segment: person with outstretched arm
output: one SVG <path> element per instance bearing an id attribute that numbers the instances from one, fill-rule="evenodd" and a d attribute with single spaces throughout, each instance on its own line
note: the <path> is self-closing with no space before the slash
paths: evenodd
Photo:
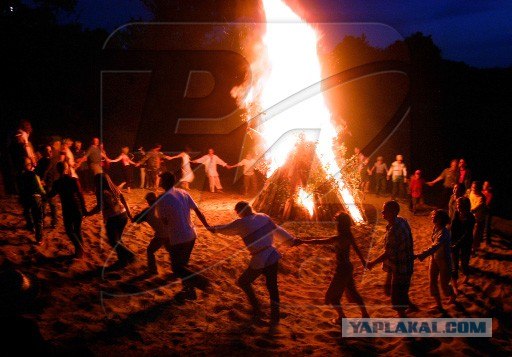
<path id="1" fill-rule="evenodd" d="M 252 287 L 252 283 L 261 275 L 264 275 L 266 279 L 266 286 L 270 296 L 271 316 L 271 324 L 278 325 L 280 318 L 280 305 L 277 273 L 278 275 L 278 262 L 281 256 L 273 245 L 274 236 L 279 236 L 294 246 L 300 244 L 300 240 L 295 238 L 289 233 L 281 227 L 275 224 L 270 217 L 265 214 L 254 212 L 249 203 L 245 201 L 240 201 L 235 206 L 235 211 L 239 218 L 226 225 L 213 226 L 208 229 L 212 232 L 232 236 L 238 235 L 242 238 L 251 255 L 251 259 L 248 267 L 242 274 L 237 281 L 237 285 L 245 292 L 253 309 L 253 315 L 258 318 L 261 314 L 260 305 Z"/>

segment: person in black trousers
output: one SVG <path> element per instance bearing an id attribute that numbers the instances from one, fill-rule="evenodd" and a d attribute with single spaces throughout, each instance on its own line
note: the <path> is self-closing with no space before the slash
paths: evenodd
<path id="1" fill-rule="evenodd" d="M 470 211 L 470 200 L 466 197 L 461 197 L 457 199 L 456 210 L 451 225 L 452 253 L 454 267 L 453 268 L 453 279 L 457 282 L 459 274 L 459 261 L 460 263 L 460 268 L 465 277 L 464 284 L 469 280 L 469 264 L 473 242 L 473 232 L 475 224 L 475 217 Z"/>
<path id="2" fill-rule="evenodd" d="M 23 212 L 26 222 L 26 228 L 31 231 L 35 231 L 36 244 L 42 244 L 43 234 L 44 205 L 43 200 L 46 193 L 41 183 L 39 176 L 35 173 L 33 163 L 29 158 L 24 158 L 24 169 L 18 178 L 19 198 L 21 204 L 23 208 Z"/>
<path id="3" fill-rule="evenodd" d="M 49 198 L 53 197 L 58 194 L 61 200 L 63 220 L 66 233 L 73 244 L 75 249 L 75 258 L 83 258 L 83 250 L 82 246 L 83 242 L 81 229 L 82 219 L 86 211 L 84 199 L 78 179 L 74 178 L 69 175 L 69 168 L 67 163 L 63 162 L 58 162 L 56 165 L 56 169 L 60 177 L 53 183 L 52 188 L 48 195 Z"/>
<path id="4" fill-rule="evenodd" d="M 123 196 L 118 187 L 114 185 L 107 173 L 99 173 L 94 176 L 95 184 L 96 198 L 97 202 L 96 206 L 85 215 L 89 216 L 101 212 L 105 223 L 106 232 L 109 243 L 115 250 L 118 257 L 118 261 L 115 266 L 123 267 L 135 261 L 135 255 L 122 243 L 122 235 L 128 220 L 128 217 L 132 218 L 126 201 Z"/>

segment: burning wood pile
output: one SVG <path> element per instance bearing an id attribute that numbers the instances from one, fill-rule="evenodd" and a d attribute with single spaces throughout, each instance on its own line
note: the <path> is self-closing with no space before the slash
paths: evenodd
<path id="1" fill-rule="evenodd" d="M 329 179 L 315 151 L 315 143 L 303 140 L 299 140 L 283 165 L 278 168 L 267 180 L 262 191 L 254 202 L 254 206 L 257 211 L 265 213 L 280 220 L 317 221 L 327 221 L 332 220 L 336 213 L 345 208 L 339 197 L 338 190 L 335 180 Z"/>

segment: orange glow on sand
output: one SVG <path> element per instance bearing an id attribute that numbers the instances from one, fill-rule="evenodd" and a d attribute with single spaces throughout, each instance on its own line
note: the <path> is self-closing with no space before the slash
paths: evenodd
<path id="1" fill-rule="evenodd" d="M 256 85 L 261 94 L 254 100 L 258 100 L 264 111 L 261 117 L 262 121 L 258 129 L 264 139 L 266 157 L 270 164 L 269 176 L 284 163 L 298 139 L 298 134 L 303 133 L 307 140 L 316 142 L 316 152 L 325 171 L 337 184 L 339 197 L 356 223 L 364 221 L 363 217 L 348 186 L 344 181 L 334 153 L 333 146 L 337 133 L 331 121 L 331 115 L 321 92 L 321 68 L 317 52 L 317 35 L 313 28 L 292 11 L 285 3 L 279 0 L 262 0 L 266 16 L 266 32 L 263 41 L 266 51 L 266 61 L 258 61 L 255 65 L 266 66 L 267 71 Z M 295 99 L 282 104 L 290 95 L 296 95 Z M 254 92 L 252 87 L 249 95 L 253 100 Z M 255 68 L 256 72 L 261 72 L 261 68 Z"/>

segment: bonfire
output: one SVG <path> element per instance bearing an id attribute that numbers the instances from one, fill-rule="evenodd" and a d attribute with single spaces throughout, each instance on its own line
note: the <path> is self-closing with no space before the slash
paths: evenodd
<path id="1" fill-rule="evenodd" d="M 255 112 L 250 114 L 249 125 L 251 132 L 257 132 L 260 139 L 258 151 L 263 153 L 263 161 L 268 162 L 267 179 L 264 190 L 254 204 L 256 209 L 282 219 L 296 219 L 319 220 L 332 219 L 335 212 L 343 208 L 350 214 L 355 222 L 363 222 L 364 220 L 356 188 L 349 184 L 339 157 L 332 148 L 338 134 L 331 120 L 331 114 L 322 95 L 322 81 L 321 68 L 317 50 L 318 39 L 315 30 L 298 16 L 281 0 L 262 0 L 267 19 L 266 32 L 261 43 L 256 45 L 261 47 L 260 56 L 250 65 L 257 78 L 247 90 L 246 107 Z"/>
<path id="2" fill-rule="evenodd" d="M 273 217 L 283 221 L 289 220 L 308 221 L 312 220 L 317 221 L 331 220 L 337 212 L 344 209 L 343 202 L 339 199 L 335 180 L 327 178 L 327 174 L 316 154 L 316 143 L 305 140 L 303 136 L 296 143 L 294 149 L 288 154 L 287 159 L 266 181 L 263 189 L 254 202 L 254 206 L 258 211 L 266 213 Z"/>

